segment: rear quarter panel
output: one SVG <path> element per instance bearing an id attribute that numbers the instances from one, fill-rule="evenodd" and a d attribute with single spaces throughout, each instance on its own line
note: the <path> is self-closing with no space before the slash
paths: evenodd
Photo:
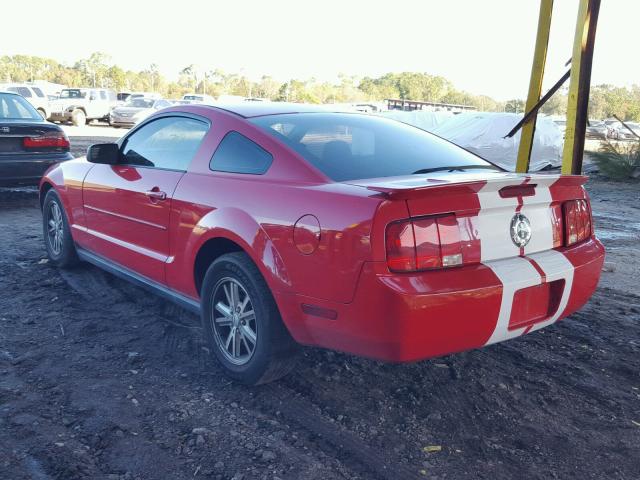
<path id="1" fill-rule="evenodd" d="M 374 193 L 355 186 L 329 183 L 294 153 L 285 148 L 271 137 L 239 117 L 224 113 L 209 114 L 213 128 L 204 140 L 206 155 L 198 155 L 176 189 L 172 202 L 171 229 L 171 253 L 174 260 L 168 265 L 167 277 L 171 287 L 195 298 L 199 296 L 194 283 L 194 261 L 201 245 L 211 238 L 225 237 L 240 245 L 253 258 L 274 293 L 294 293 L 341 302 L 351 301 L 363 262 L 370 259 L 369 235 L 374 214 L 381 200 Z M 252 175 L 210 171 L 209 164 L 211 157 L 220 142 L 229 131 L 237 131 L 255 141 L 272 154 L 274 161 L 266 175 Z M 313 253 L 305 255 L 295 245 L 293 235 L 295 222 L 308 213 L 317 217 L 321 227 L 318 247 Z"/>
<path id="2" fill-rule="evenodd" d="M 249 254 L 260 269 L 274 292 L 293 293 L 341 302 L 350 302 L 363 262 L 370 258 L 369 238 L 372 219 L 379 200 L 373 198 L 353 196 L 347 191 L 336 191 L 317 186 L 272 183 L 263 178 L 231 178 L 225 175 L 215 176 L 193 175 L 187 174 L 181 181 L 174 196 L 171 221 L 172 239 L 171 251 L 174 258 L 168 268 L 167 276 L 171 287 L 197 298 L 193 273 L 193 266 L 198 250 L 209 239 L 220 237 L 228 238 L 241 246 Z M 308 213 L 318 218 L 321 228 L 318 246 L 312 254 L 303 254 L 294 243 L 294 226 L 297 220 Z"/>

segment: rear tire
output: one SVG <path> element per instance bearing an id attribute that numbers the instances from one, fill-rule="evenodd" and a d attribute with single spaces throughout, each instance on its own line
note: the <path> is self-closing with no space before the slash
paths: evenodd
<path id="1" fill-rule="evenodd" d="M 86 115 L 84 111 L 77 109 L 72 112 L 72 118 L 71 118 L 73 126 L 82 126 L 86 124 Z"/>
<path id="2" fill-rule="evenodd" d="M 51 263 L 62 268 L 70 268 L 78 264 L 79 260 L 71 234 L 67 217 L 62 203 L 59 196 L 55 190 L 51 189 L 46 194 L 43 204 L 43 234 L 48 257 Z"/>
<path id="3" fill-rule="evenodd" d="M 221 256 L 212 263 L 205 274 L 201 295 L 201 319 L 206 341 L 227 374 L 230 378 L 247 385 L 255 385 L 267 383 L 278 379 L 290 372 L 295 367 L 295 357 L 299 347 L 290 335 L 283 323 L 273 296 L 259 270 L 249 257 L 243 252 L 235 252 Z"/>

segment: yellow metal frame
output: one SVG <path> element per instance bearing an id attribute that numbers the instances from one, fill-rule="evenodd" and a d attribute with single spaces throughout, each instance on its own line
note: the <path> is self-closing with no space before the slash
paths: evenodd
<path id="1" fill-rule="evenodd" d="M 587 113 L 592 56 L 595 39 L 595 31 L 600 4 L 600 0 L 580 0 L 572 54 L 567 112 L 567 123 L 562 161 L 561 174 L 581 174 Z M 532 111 L 540 100 L 541 90 L 544 74 L 553 6 L 553 0 L 541 0 L 537 35 L 525 113 Z M 537 111 L 523 124 L 516 165 L 516 172 L 524 173 L 528 172 L 537 116 Z"/>
<path id="2" fill-rule="evenodd" d="M 546 61 L 552 16 L 553 6 L 553 0 L 541 0 L 536 42 L 532 67 L 528 94 L 525 109 L 525 113 L 531 111 L 540 99 Z M 528 121 L 523 124 L 516 165 L 516 172 L 523 173 L 528 172 L 536 122 L 537 115 L 533 115 Z"/>
<path id="3" fill-rule="evenodd" d="M 582 151 L 577 153 L 577 149 L 584 149 L 584 125 L 581 130 L 582 138 L 576 137 L 576 132 L 579 128 L 578 122 L 586 122 L 586 118 L 580 118 L 579 111 L 583 94 L 589 96 L 590 66 L 592 51 L 587 55 L 588 40 L 591 27 L 594 31 L 590 34 L 595 35 L 595 24 L 591 20 L 593 0 L 580 0 L 572 56 L 571 73 L 567 109 L 567 117 L 561 174 L 580 174 L 582 165 Z M 585 67 L 588 67 L 588 74 L 585 74 Z M 589 62 L 588 66 L 583 64 Z"/>

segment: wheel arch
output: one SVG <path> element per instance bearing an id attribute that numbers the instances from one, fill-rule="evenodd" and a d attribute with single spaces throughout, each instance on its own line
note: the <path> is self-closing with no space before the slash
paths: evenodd
<path id="1" fill-rule="evenodd" d="M 246 212 L 236 208 L 221 208 L 213 211 L 201 218 L 192 233 L 191 238 L 187 243 L 187 250 L 190 243 L 193 247 L 193 256 L 192 273 L 196 292 L 200 295 L 200 290 L 206 270 L 213 261 L 221 255 L 235 251 L 240 251 L 246 253 L 256 265 L 275 296 L 277 292 L 288 291 L 293 287 L 281 256 L 274 244 L 260 224 Z"/>
<path id="2" fill-rule="evenodd" d="M 244 249 L 237 243 L 225 237 L 218 236 L 208 239 L 201 245 L 195 257 L 193 270 L 194 284 L 197 292 L 200 293 L 205 276 L 208 268 L 216 259 L 225 254 L 235 252 L 242 252 L 246 253 Z"/>
<path id="3" fill-rule="evenodd" d="M 53 184 L 49 181 L 45 179 L 46 180 L 43 180 L 39 187 L 39 202 L 41 210 L 43 209 L 45 197 L 49 190 L 53 189 L 54 188 Z"/>

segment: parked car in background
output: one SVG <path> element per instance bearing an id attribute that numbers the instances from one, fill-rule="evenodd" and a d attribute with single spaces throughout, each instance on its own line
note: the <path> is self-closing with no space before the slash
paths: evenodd
<path id="1" fill-rule="evenodd" d="M 602 121 L 590 121 L 586 128 L 586 137 L 594 139 L 603 139 L 607 138 L 609 130 L 608 126 Z"/>
<path id="2" fill-rule="evenodd" d="M 51 264 L 66 268 L 83 259 L 147 288 L 201 315 L 204 339 L 229 376 L 248 385 L 273 381 L 292 369 L 298 344 L 314 345 L 392 362 L 409 362 L 471 349 L 515 338 L 552 324 L 581 308 L 596 289 L 603 263 L 605 250 L 594 234 L 584 176 L 510 173 L 449 142 L 414 126 L 372 115 L 328 112 L 323 106 L 246 101 L 232 106 L 187 105 L 169 108 L 145 120 L 117 142 L 91 146 L 86 157 L 51 168 L 40 184 L 45 246 Z"/>
<path id="3" fill-rule="evenodd" d="M 216 102 L 215 98 L 209 95 L 203 94 L 198 94 L 192 93 L 190 94 L 185 94 L 182 99 L 188 101 L 193 104 L 212 104 Z"/>
<path id="4" fill-rule="evenodd" d="M 109 124 L 114 127 L 132 127 L 160 109 L 172 106 L 169 101 L 162 99 L 157 99 L 142 97 L 130 98 L 124 105 L 116 107 L 112 110 L 109 116 Z"/>
<path id="5" fill-rule="evenodd" d="M 50 107 L 49 99 L 39 86 L 27 84 L 5 84 L 0 86 L 0 90 L 3 90 L 17 93 L 26 99 L 38 112 L 43 119 L 49 119 Z"/>
<path id="6" fill-rule="evenodd" d="M 615 127 L 615 138 L 619 140 L 637 140 L 640 133 L 640 124 L 633 122 L 625 122 L 623 125 L 620 121 Z"/>
<path id="7" fill-rule="evenodd" d="M 131 96 L 131 92 L 118 92 L 117 95 L 117 100 L 119 104 L 122 104 L 127 101 L 130 96 Z"/>
<path id="8" fill-rule="evenodd" d="M 58 99 L 51 103 L 51 110 L 50 119 L 53 121 L 70 122 L 77 126 L 82 125 L 93 120 L 108 120 L 111 109 L 117 105 L 117 96 L 115 91 L 109 89 L 95 88 L 68 88 L 62 90 Z"/>
<path id="9" fill-rule="evenodd" d="M 121 92 L 117 94 L 117 106 L 124 105 L 128 101 L 135 98 L 144 98 L 161 99 L 162 95 L 158 93 L 152 92 Z"/>
<path id="10" fill-rule="evenodd" d="M 42 175 L 52 164 L 72 159 L 69 141 L 61 127 L 44 120 L 41 115 L 27 100 L 17 93 L 0 91 L 0 186 L 37 185 Z"/>

